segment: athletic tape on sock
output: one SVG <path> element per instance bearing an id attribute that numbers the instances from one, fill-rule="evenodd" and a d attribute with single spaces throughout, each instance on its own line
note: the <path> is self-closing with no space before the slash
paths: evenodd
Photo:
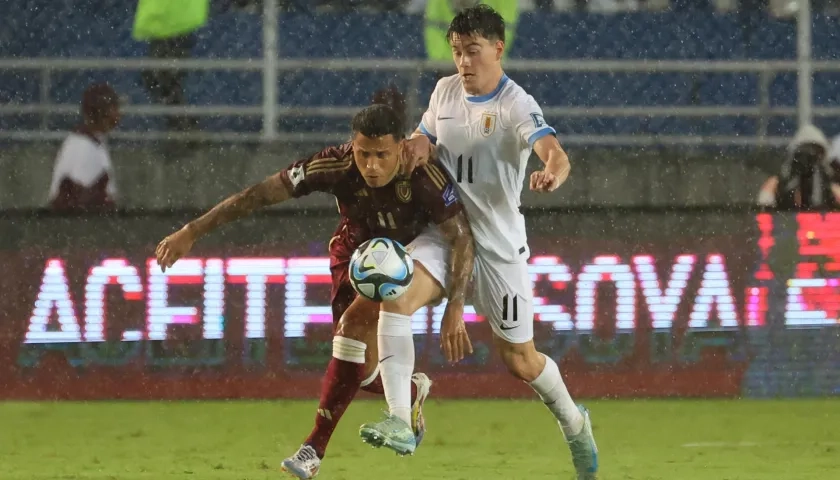
<path id="1" fill-rule="evenodd" d="M 379 366 L 378 363 L 372 374 L 367 378 L 362 381 L 360 385 L 361 387 L 365 387 L 371 384 L 379 375 L 380 374 L 379 370 Z"/>
<path id="2" fill-rule="evenodd" d="M 333 337 L 333 357 L 339 360 L 360 364 L 365 364 L 365 359 L 366 343 L 344 337 L 338 336 Z"/>
<path id="3" fill-rule="evenodd" d="M 378 326 L 378 335 L 393 336 L 397 337 L 408 336 L 413 336 L 413 333 L 411 325 L 411 318 L 412 317 L 400 314 L 387 312 L 380 312 Z"/>

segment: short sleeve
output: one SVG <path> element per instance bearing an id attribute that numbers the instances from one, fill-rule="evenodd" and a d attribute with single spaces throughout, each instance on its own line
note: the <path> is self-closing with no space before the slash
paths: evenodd
<path id="1" fill-rule="evenodd" d="M 463 210 L 463 206 L 458 196 L 457 190 L 449 177 L 442 168 L 435 163 L 428 163 L 415 171 L 413 180 L 417 191 L 422 192 L 419 197 L 422 204 L 421 208 L 428 212 L 430 221 L 438 225 L 450 219 Z"/>
<path id="2" fill-rule="evenodd" d="M 348 144 L 340 147 L 329 147 L 308 158 L 296 162 L 280 172 L 282 180 L 294 198 L 301 197 L 314 192 L 335 193 L 336 187 L 342 183 L 352 165 L 352 152 Z"/>
<path id="3" fill-rule="evenodd" d="M 523 143 L 532 147 L 537 140 L 548 135 L 556 135 L 555 129 L 548 125 L 545 120 L 541 109 L 533 97 L 529 95 L 523 95 L 515 100 L 510 111 L 512 124 L 515 128 L 518 136 Z"/>
<path id="4" fill-rule="evenodd" d="M 436 144 L 438 135 L 436 126 L 438 106 L 438 100 L 440 96 L 439 92 L 442 87 L 441 85 L 442 79 L 437 84 L 431 95 L 428 108 L 424 114 L 418 127 L 421 133 L 429 137 L 432 144 Z"/>

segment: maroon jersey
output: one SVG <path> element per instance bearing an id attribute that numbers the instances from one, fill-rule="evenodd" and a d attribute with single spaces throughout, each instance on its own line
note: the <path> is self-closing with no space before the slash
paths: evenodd
<path id="1" fill-rule="evenodd" d="M 282 178 L 293 197 L 300 197 L 315 192 L 329 193 L 336 197 L 342 221 L 331 244 L 330 252 L 338 256 L 350 255 L 358 245 L 369 238 L 386 237 L 407 245 L 430 224 L 440 224 L 454 216 L 463 209 L 453 185 L 441 166 L 433 162 L 416 169 L 409 178 L 399 176 L 387 185 L 377 188 L 368 187 L 353 160 L 352 144 L 348 143 L 335 147 L 329 147 L 307 159 L 296 162 L 282 172 Z"/>

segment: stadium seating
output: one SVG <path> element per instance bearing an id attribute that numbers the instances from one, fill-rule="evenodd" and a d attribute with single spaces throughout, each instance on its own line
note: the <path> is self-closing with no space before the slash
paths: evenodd
<path id="1" fill-rule="evenodd" d="M 703 12 L 683 13 L 640 13 L 605 15 L 525 13 L 521 19 L 511 58 L 532 59 L 646 59 L 707 60 L 791 59 L 795 57 L 795 23 L 762 17 L 754 20 L 751 34 L 745 34 L 738 16 Z M 747 73 L 554 73 L 517 71 L 510 74 L 546 106 L 752 106 L 759 101 L 758 74 Z M 0 34 L 0 57 L 143 57 L 146 46 L 131 39 L 132 3 L 126 0 L 88 0 L 81 9 L 78 2 L 59 2 L 10 0 L 5 19 L 14 18 Z M 284 58 L 423 58 L 422 18 L 410 15 L 361 13 L 349 15 L 300 14 L 287 14 L 280 19 L 279 51 Z M 352 106 L 366 103 L 375 89 L 389 82 L 408 89 L 410 79 L 393 73 L 352 72 L 339 74 L 316 69 L 279 74 L 280 103 L 295 106 Z M 747 117 L 685 118 L 649 117 L 605 118 L 552 118 L 560 131 L 585 134 L 667 133 L 676 134 L 756 134 L 757 121 Z M 214 16 L 208 26 L 201 30 L 195 56 L 202 58 L 259 58 L 262 54 L 261 17 L 251 13 L 227 12 Z M 261 76 L 258 72 L 212 71 L 190 73 L 186 86 L 190 103 L 200 105 L 259 105 L 262 100 Z M 50 78 L 50 101 L 73 104 L 86 84 L 93 80 L 109 80 L 133 104 L 149 103 L 138 72 L 110 71 L 53 72 Z M 41 87 L 40 72 L 0 70 L 0 103 L 30 104 L 39 102 Z M 813 50 L 816 59 L 838 60 L 836 20 L 819 16 L 814 19 Z M 794 106 L 797 100 L 795 75 L 785 73 L 774 76 L 770 89 L 771 106 Z M 818 105 L 838 105 L 839 73 L 817 73 L 813 92 Z M 261 118 L 203 118 L 203 129 L 259 132 Z M 280 119 L 280 131 L 313 131 L 338 128 L 345 122 L 319 118 Z M 37 115 L 0 116 L 0 129 L 38 128 L 43 120 Z M 123 128 L 133 130 L 162 129 L 161 119 L 128 117 Z M 795 124 L 795 118 L 771 118 L 769 134 L 788 135 Z M 427 97 L 435 82 L 432 73 L 420 78 L 420 96 Z M 66 128 L 72 116 L 54 115 L 48 123 L 51 128 Z M 839 121 L 826 119 L 831 126 Z"/>

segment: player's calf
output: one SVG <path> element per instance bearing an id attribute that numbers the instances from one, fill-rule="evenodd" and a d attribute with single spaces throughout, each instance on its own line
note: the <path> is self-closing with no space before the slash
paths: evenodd
<path id="1" fill-rule="evenodd" d="M 511 343 L 494 335 L 494 343 L 501 358 L 509 373 L 520 380 L 530 383 L 536 379 L 544 369 L 545 361 L 544 356 L 537 351 L 532 340 L 522 343 Z"/>
<path id="2" fill-rule="evenodd" d="M 445 292 L 435 278 L 418 262 L 412 282 L 407 292 L 396 300 L 382 303 L 379 316 L 378 329 L 379 366 L 389 408 L 389 413 L 400 418 L 407 424 L 412 424 L 410 395 L 411 379 L 414 369 L 415 357 L 411 316 L 420 308 L 441 298 Z"/>
<path id="3" fill-rule="evenodd" d="M 330 439 L 341 418 L 357 393 L 367 371 L 366 364 L 366 351 L 368 347 L 365 342 L 337 334 L 333 340 L 333 354 L 324 377 L 314 428 L 304 443 L 313 448 L 318 458 L 323 458 Z M 363 322 L 349 319 L 363 319 L 371 317 L 375 319 L 378 314 L 378 305 L 358 297 L 344 314 L 341 321 L 354 324 Z"/>
<path id="4" fill-rule="evenodd" d="M 532 340 L 524 343 L 511 343 L 496 336 L 496 343 L 503 361 L 512 375 L 527 382 L 535 391 L 558 422 L 570 448 L 578 480 L 593 480 L 597 479 L 598 463 L 597 450 L 587 410 L 576 405 L 570 395 L 561 376 L 558 365 L 552 359 L 537 351 Z"/>
<path id="5" fill-rule="evenodd" d="M 412 375 L 415 361 L 411 316 L 416 310 L 441 298 L 444 292 L 437 280 L 418 262 L 412 284 L 404 295 L 395 301 L 385 302 L 381 305 L 378 328 L 378 341 L 380 361 L 379 366 L 390 411 L 384 420 L 365 424 L 360 429 L 360 435 L 365 442 L 376 447 L 387 447 L 402 455 L 413 454 L 419 440 L 422 440 L 425 428 L 422 413 L 422 404 L 428 392 L 429 383 L 420 380 L 428 380 L 426 376 Z M 410 397 L 410 387 L 413 382 L 417 387 L 417 397 L 412 405 Z"/>

